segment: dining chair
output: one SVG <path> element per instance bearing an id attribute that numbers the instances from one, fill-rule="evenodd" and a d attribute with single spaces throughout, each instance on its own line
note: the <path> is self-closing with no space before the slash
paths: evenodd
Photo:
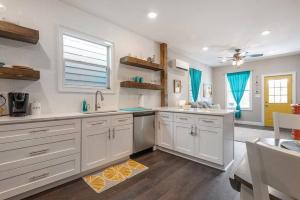
<path id="1" fill-rule="evenodd" d="M 293 129 L 299 129 L 300 131 L 300 115 L 283 113 L 274 112 L 273 114 L 273 118 L 274 128 L 275 139 L 280 139 L 280 128 Z"/>
<path id="2" fill-rule="evenodd" d="M 246 142 L 250 171 L 252 180 L 253 190 L 253 200 L 270 200 L 268 186 L 269 186 L 288 196 L 292 198 L 300 199 L 300 172 L 299 174 L 300 166 L 300 153 L 284 149 L 277 147 L 267 145 L 262 143 L 258 140 L 253 142 Z"/>

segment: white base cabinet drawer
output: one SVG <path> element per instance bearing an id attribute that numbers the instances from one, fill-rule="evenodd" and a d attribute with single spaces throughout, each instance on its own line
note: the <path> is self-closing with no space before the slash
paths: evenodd
<path id="1" fill-rule="evenodd" d="M 192 124 L 196 123 L 195 122 L 196 115 L 189 114 L 185 114 L 178 113 L 174 114 L 174 122 L 181 123 Z"/>
<path id="2" fill-rule="evenodd" d="M 15 142 L 10 143 L 0 144 L 0 171 L 6 170 L 27 165 L 52 159 L 64 156 L 75 154 L 80 152 L 80 132 L 43 138 L 38 138 L 30 140 L 21 141 Z"/>
<path id="3" fill-rule="evenodd" d="M 24 140 L 28 140 L 36 138 L 48 137 L 51 136 L 77 132 L 81 132 L 81 121 L 80 119 L 76 119 L 74 120 L 67 120 L 51 121 L 45 122 L 27 123 L 23 124 L 5 125 L 1 126 L 0 131 L 0 143 L 5 143 L 19 141 Z"/>
<path id="4" fill-rule="evenodd" d="M 126 125 L 134 123 L 133 122 L 133 115 L 131 114 L 129 115 L 120 115 L 112 116 L 112 124 L 110 125 L 115 126 Z"/>
<path id="5" fill-rule="evenodd" d="M 221 117 L 211 116 L 202 116 L 197 118 L 197 125 L 205 127 L 211 127 L 222 128 L 223 126 L 223 121 Z"/>
<path id="6" fill-rule="evenodd" d="M 45 185 L 74 175 L 80 172 L 80 154 L 72 155 L 39 163 L 32 165 L 24 166 L 24 167 L 6 171 L 0 171 L 0 199 L 8 198 L 22 193 Z"/>
<path id="7" fill-rule="evenodd" d="M 173 120 L 173 113 L 163 112 L 159 112 L 157 115 L 158 119 L 165 121 L 169 121 L 172 122 Z"/>

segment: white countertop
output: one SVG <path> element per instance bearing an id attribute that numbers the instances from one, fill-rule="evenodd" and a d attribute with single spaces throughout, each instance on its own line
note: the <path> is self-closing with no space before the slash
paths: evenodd
<path id="1" fill-rule="evenodd" d="M 51 114 L 31 115 L 26 116 L 22 117 L 16 117 L 4 116 L 0 117 L 0 125 L 11 124 L 19 123 L 38 122 L 52 120 L 72 119 L 83 118 L 94 117 L 101 116 L 114 115 L 127 114 L 132 112 L 118 111 L 110 111 L 112 112 L 86 113 L 81 113 L 77 112 L 73 113 L 67 113 Z"/>
<path id="2" fill-rule="evenodd" d="M 218 116 L 222 116 L 235 113 L 231 110 L 227 110 L 219 109 L 220 110 L 214 109 L 204 109 L 196 108 L 184 109 L 176 107 L 161 107 L 154 109 L 155 111 L 170 112 L 184 113 L 195 114 L 211 115 Z"/>
<path id="3" fill-rule="evenodd" d="M 134 112 L 123 111 L 119 111 L 105 112 L 106 111 L 99 113 L 90 113 L 86 114 L 77 112 L 73 113 L 48 114 L 34 115 L 36 116 L 30 115 L 22 117 L 16 117 L 4 116 L 0 117 L 0 125 L 10 124 L 21 123 L 38 122 L 52 120 L 72 119 L 83 118 L 112 115 L 116 115 L 132 113 Z M 223 116 L 228 114 L 232 114 L 235 112 L 228 110 L 224 110 L 202 109 L 195 109 L 193 108 L 186 110 L 180 108 L 174 107 L 161 107 L 153 109 L 153 111 L 174 112 L 180 113 L 201 114 L 206 115 Z"/>

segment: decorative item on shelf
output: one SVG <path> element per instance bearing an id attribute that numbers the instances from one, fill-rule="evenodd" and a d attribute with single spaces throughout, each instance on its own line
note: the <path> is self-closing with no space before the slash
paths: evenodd
<path id="1" fill-rule="evenodd" d="M 178 93 L 176 94 L 181 93 L 182 87 L 182 85 L 181 80 L 174 80 L 174 93 Z"/>
<path id="2" fill-rule="evenodd" d="M 203 85 L 203 97 L 206 98 L 211 98 L 213 94 L 212 89 L 212 84 L 208 84 L 206 83 L 204 84 Z"/>
<path id="3" fill-rule="evenodd" d="M 31 104 L 31 115 L 36 115 L 34 116 L 39 115 L 40 115 L 42 111 L 41 103 L 36 101 L 32 103 Z"/>
<path id="4" fill-rule="evenodd" d="M 0 62 L 0 67 L 4 67 L 5 65 L 5 63 L 4 62 Z"/>
<path id="5" fill-rule="evenodd" d="M 148 57 L 147 60 L 148 62 L 153 63 L 153 61 L 151 57 Z"/>

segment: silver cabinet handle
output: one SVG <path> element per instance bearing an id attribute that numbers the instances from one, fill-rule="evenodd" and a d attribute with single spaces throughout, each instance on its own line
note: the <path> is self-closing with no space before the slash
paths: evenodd
<path id="1" fill-rule="evenodd" d="M 113 139 L 115 139 L 115 128 L 113 128 Z"/>
<path id="2" fill-rule="evenodd" d="M 123 120 L 118 120 L 118 122 L 124 122 L 129 120 L 127 119 L 121 119 Z"/>
<path id="3" fill-rule="evenodd" d="M 159 120 L 159 131 L 161 127 L 160 124 L 161 122 Z"/>
<path id="4" fill-rule="evenodd" d="M 98 122 L 96 123 L 91 123 L 92 126 L 99 125 L 103 125 L 105 123 L 103 122 Z"/>
<path id="5" fill-rule="evenodd" d="M 203 122 L 208 123 L 214 123 L 214 121 L 208 120 L 202 120 Z"/>
<path id="6" fill-rule="evenodd" d="M 29 132 L 31 133 L 35 133 L 46 132 L 50 130 L 48 129 L 43 129 L 39 130 L 35 130 Z"/>
<path id="7" fill-rule="evenodd" d="M 197 136 L 197 126 L 195 126 L 195 129 L 194 136 Z"/>
<path id="8" fill-rule="evenodd" d="M 109 141 L 111 138 L 111 129 L 109 127 Z"/>
<path id="9" fill-rule="evenodd" d="M 37 176 L 30 177 L 29 180 L 31 182 L 44 178 L 48 177 L 49 175 L 49 173 L 45 173 Z"/>
<path id="10" fill-rule="evenodd" d="M 186 118 L 178 118 L 181 120 L 189 120 Z"/>
<path id="11" fill-rule="evenodd" d="M 191 129 L 190 135 L 191 134 L 193 137 L 193 132 L 194 126 L 192 124 Z"/>
<path id="12" fill-rule="evenodd" d="M 35 156 L 47 153 L 49 150 L 50 149 L 45 149 L 41 150 L 32 152 L 29 153 L 30 156 Z"/>

